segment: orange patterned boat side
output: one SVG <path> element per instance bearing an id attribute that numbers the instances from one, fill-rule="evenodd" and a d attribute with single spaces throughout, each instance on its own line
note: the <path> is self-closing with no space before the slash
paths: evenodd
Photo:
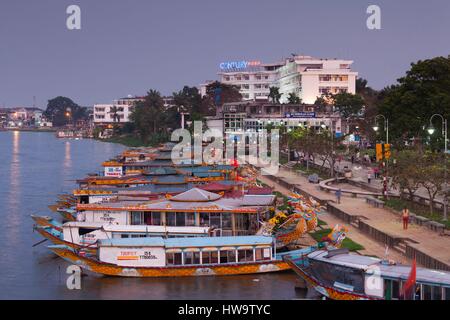
<path id="1" fill-rule="evenodd" d="M 71 263 L 79 265 L 85 269 L 95 273 L 112 276 L 133 277 L 176 277 L 199 276 L 208 276 L 217 275 L 215 276 L 250 274 L 274 272 L 291 269 L 286 262 L 279 260 L 253 263 L 239 264 L 215 265 L 193 266 L 147 267 L 123 267 L 100 262 L 93 259 L 81 256 L 76 254 L 68 248 L 60 247 L 49 247 L 54 253 Z"/>

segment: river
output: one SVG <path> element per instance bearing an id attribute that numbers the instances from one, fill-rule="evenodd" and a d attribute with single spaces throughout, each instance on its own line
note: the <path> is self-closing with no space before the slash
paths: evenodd
<path id="1" fill-rule="evenodd" d="M 46 248 L 48 241 L 35 247 L 32 245 L 42 240 L 41 236 L 33 230 L 31 214 L 52 215 L 47 206 L 56 202 L 58 194 L 69 192 L 76 187 L 75 180 L 84 176 L 88 173 L 100 171 L 102 162 L 120 153 L 125 148 L 119 144 L 105 143 L 89 139 L 75 140 L 57 139 L 53 133 L 23 132 L 0 132 L 0 262 L 0 299 L 196 299 L 200 300 L 211 299 L 215 300 L 224 299 L 298 299 L 302 297 L 294 288 L 296 277 L 292 271 L 259 275 L 212 277 L 170 278 L 120 278 L 106 277 L 89 274 L 82 277 L 81 290 L 68 290 L 66 286 L 67 275 L 65 272 L 68 264 L 54 255 Z"/>

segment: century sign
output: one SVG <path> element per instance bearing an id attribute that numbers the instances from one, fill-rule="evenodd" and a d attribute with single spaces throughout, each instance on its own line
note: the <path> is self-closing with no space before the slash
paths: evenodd
<path id="1" fill-rule="evenodd" d="M 260 66 L 262 62 L 253 60 L 254 61 L 238 61 L 224 62 L 220 63 L 220 65 L 219 66 L 221 70 L 225 70 L 242 69 L 246 69 L 250 67 L 253 67 Z"/>

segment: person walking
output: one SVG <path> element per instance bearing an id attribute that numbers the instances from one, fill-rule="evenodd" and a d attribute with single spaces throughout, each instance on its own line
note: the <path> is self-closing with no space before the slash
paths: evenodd
<path id="1" fill-rule="evenodd" d="M 338 191 L 337 189 L 335 194 L 336 196 L 337 203 L 340 204 L 341 200 L 342 191 L 339 187 Z"/>
<path id="2" fill-rule="evenodd" d="M 408 229 L 409 217 L 409 211 L 407 207 L 405 206 L 402 211 L 402 217 L 403 225 L 403 229 L 406 230 Z"/>
<path id="3" fill-rule="evenodd" d="M 372 183 L 371 182 L 371 180 L 372 176 L 370 171 L 369 169 L 367 176 L 368 184 Z"/>

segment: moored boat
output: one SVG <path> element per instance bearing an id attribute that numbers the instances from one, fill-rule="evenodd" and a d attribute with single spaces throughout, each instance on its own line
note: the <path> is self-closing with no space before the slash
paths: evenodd
<path id="1" fill-rule="evenodd" d="M 144 238 L 99 240 L 97 254 L 93 255 L 64 246 L 58 245 L 48 247 L 55 253 L 66 260 L 92 272 L 111 276 L 134 277 L 170 277 L 193 276 L 230 275 L 276 272 L 291 268 L 282 258 L 286 253 L 276 254 L 273 237 L 257 236 L 235 236 L 233 237 L 204 237 L 164 239 L 160 237 Z M 299 254 L 309 252 L 309 248 L 292 252 Z"/>
<path id="2" fill-rule="evenodd" d="M 402 290 L 409 278 L 412 266 L 397 264 L 392 261 L 382 260 L 374 257 L 357 255 L 349 253 L 347 249 L 336 249 L 332 250 L 318 249 L 308 254 L 294 254 L 285 256 L 284 259 L 301 278 L 305 280 L 309 288 L 314 290 L 326 298 L 337 300 L 391 300 L 406 299 L 402 294 Z M 413 296 L 409 298 L 416 300 L 450 300 L 450 272 L 421 268 L 417 268 Z"/>

